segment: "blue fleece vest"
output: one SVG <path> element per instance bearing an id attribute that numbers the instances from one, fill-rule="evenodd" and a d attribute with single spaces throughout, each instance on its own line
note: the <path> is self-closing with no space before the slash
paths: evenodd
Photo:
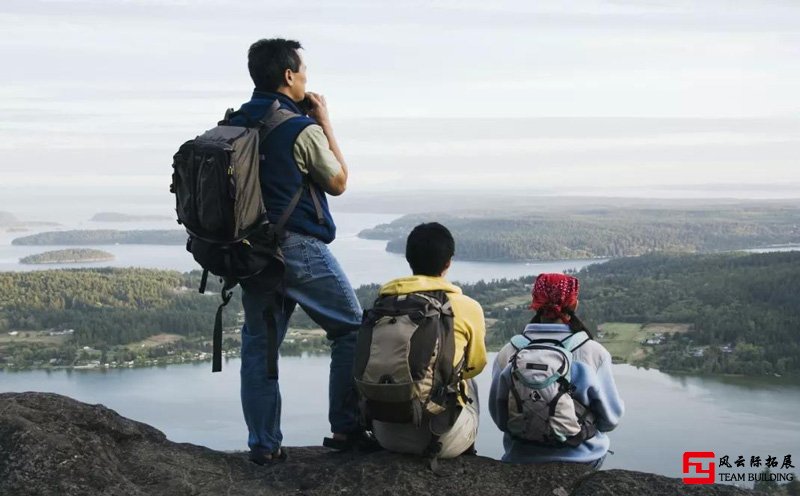
<path id="1" fill-rule="evenodd" d="M 308 126 L 317 122 L 306 115 L 300 115 L 283 123 L 271 132 L 261 146 L 260 179 L 263 197 L 270 222 L 276 223 L 303 182 L 304 176 L 300 171 L 294 157 L 294 144 L 299 134 Z M 286 224 L 286 230 L 315 237 L 326 243 L 332 242 L 335 237 L 336 228 L 328 206 L 327 196 L 317 184 L 316 188 L 325 223 L 319 224 L 314 204 L 308 189 L 304 190 L 299 202 Z M 250 101 L 242 105 L 241 109 L 254 120 L 262 119 L 275 99 L 279 99 L 282 108 L 287 108 L 298 114 L 302 114 L 296 104 L 283 94 L 255 90 Z M 246 125 L 244 118 L 233 118 L 232 124 Z"/>

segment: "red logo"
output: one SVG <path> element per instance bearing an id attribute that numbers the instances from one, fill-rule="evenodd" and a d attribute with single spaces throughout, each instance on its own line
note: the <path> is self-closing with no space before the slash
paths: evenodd
<path id="1" fill-rule="evenodd" d="M 715 481 L 715 465 L 714 461 L 716 457 L 714 452 L 684 452 L 682 466 L 684 475 L 683 480 L 685 484 L 713 484 Z M 708 467 L 704 468 L 705 463 Z"/>

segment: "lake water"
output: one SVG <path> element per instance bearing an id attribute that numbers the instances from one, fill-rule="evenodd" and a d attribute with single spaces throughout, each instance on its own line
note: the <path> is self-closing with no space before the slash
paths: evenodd
<path id="1" fill-rule="evenodd" d="M 604 468 L 623 468 L 657 473 L 678 478 L 681 473 L 681 459 L 683 451 L 714 451 L 719 456 L 730 455 L 732 460 L 739 455 L 783 458 L 787 454 L 793 455 L 795 465 L 800 457 L 800 417 L 796 414 L 800 401 L 800 386 L 765 380 L 726 380 L 710 378 L 672 376 L 653 370 L 638 369 L 628 365 L 614 365 L 614 371 L 619 390 L 626 403 L 627 411 L 618 429 L 610 434 L 614 455 L 608 457 Z M 34 371 L 0 374 L 0 392 L 32 390 L 58 392 L 89 403 L 101 403 L 128 417 L 150 424 L 165 432 L 171 440 L 205 445 L 220 450 L 246 450 L 246 432 L 239 401 L 239 359 L 228 359 L 219 374 L 210 373 L 210 362 L 141 369 L 97 371 Z M 327 388 L 329 359 L 325 356 L 281 357 L 284 442 L 288 445 L 319 445 L 329 429 L 327 421 L 327 395 L 319 394 Z M 481 455 L 497 458 L 502 455 L 501 436 L 489 416 L 486 403 L 491 379 L 488 367 L 478 378 L 481 403 L 481 420 L 477 449 Z"/>
<path id="2" fill-rule="evenodd" d="M 71 264 L 24 265 L 19 263 L 19 258 L 36 253 L 71 247 L 59 246 L 24 246 L 10 245 L 13 239 L 38 232 L 55 230 L 84 229 L 117 229 L 122 230 L 145 229 L 174 229 L 179 226 L 173 221 L 138 223 L 102 223 L 85 221 L 65 223 L 57 228 L 43 227 L 23 233 L 11 233 L 0 230 L 0 271 L 43 270 L 57 268 L 100 267 L 143 267 L 176 270 L 184 272 L 200 268 L 182 246 L 147 245 L 87 245 L 83 247 L 108 251 L 116 257 L 113 262 Z M 361 230 L 394 220 L 399 215 L 348 213 L 339 213 L 335 215 L 338 230 L 337 238 L 330 246 L 353 285 L 382 282 L 408 274 L 409 270 L 403 255 L 385 252 L 386 241 L 361 239 L 356 236 Z M 559 272 L 567 268 L 578 269 L 604 260 L 573 260 L 539 263 L 501 263 L 456 261 L 448 274 L 450 279 L 465 282 L 517 277 L 545 272 Z"/>
<path id="3" fill-rule="evenodd" d="M 781 382 L 777 379 L 727 379 L 672 376 L 656 371 L 615 364 L 615 375 L 628 410 L 618 430 L 611 434 L 613 455 L 608 458 L 604 468 L 624 468 L 680 477 L 683 451 L 715 451 L 718 456 L 774 456 L 781 460 L 788 454 L 800 461 L 800 417 L 796 414 L 800 403 L 800 385 Z M 54 371 L 0 372 L 0 391 L 47 391 L 64 394 L 88 403 L 102 403 L 126 416 L 152 425 L 164 431 L 172 441 L 188 442 L 225 450 L 246 449 L 245 429 L 239 402 L 238 359 L 229 359 L 220 374 L 211 374 L 209 362 L 143 369 L 96 371 Z M 281 357 L 285 443 L 289 445 L 318 445 L 328 432 L 326 395 L 319 393 L 327 387 L 328 357 Z M 355 235 L 362 229 L 396 219 L 396 215 L 339 213 L 337 217 L 340 234 L 331 247 L 354 285 L 383 281 L 409 273 L 403 256 L 385 252 L 385 242 L 359 239 Z M 186 271 L 198 268 L 181 246 L 116 245 L 90 247 L 109 251 L 117 257 L 113 263 L 69 265 L 77 266 L 138 266 Z M 601 259 L 544 263 L 502 263 L 454 262 L 449 278 L 469 282 L 582 268 Z M 12 238 L 53 228 L 42 228 L 26 233 L 0 233 L 0 271 L 37 270 L 57 267 L 19 265 L 18 258 L 60 247 L 11 246 Z M 477 448 L 482 455 L 498 458 L 501 454 L 501 436 L 489 416 L 485 400 Z M 85 222 L 62 225 L 61 229 L 175 229 L 173 221 L 114 224 Z M 477 378 L 483 401 L 488 397 L 490 369 Z"/>

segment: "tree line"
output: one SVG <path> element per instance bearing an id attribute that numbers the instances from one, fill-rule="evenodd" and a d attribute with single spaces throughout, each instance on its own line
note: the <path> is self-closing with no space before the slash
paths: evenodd
<path id="1" fill-rule="evenodd" d="M 662 346 L 654 347 L 643 363 L 663 369 L 718 373 L 763 374 L 800 374 L 800 252 L 755 254 L 666 255 L 660 254 L 618 259 L 586 267 L 575 275 L 581 280 L 581 301 L 577 314 L 593 329 L 605 322 L 658 323 L 690 323 L 689 333 L 667 335 Z M 210 336 L 220 283 L 211 276 L 206 296 L 197 293 L 201 272 L 182 273 L 162 270 L 105 268 L 0 273 L 0 332 L 74 328 L 71 345 L 99 347 L 131 343 L 159 333 L 173 333 L 188 336 Z M 460 285 L 465 293 L 480 302 L 490 323 L 487 343 L 498 348 L 522 329 L 532 316 L 529 306 L 530 289 L 535 276 Z M 381 286 L 371 283 L 355 290 L 363 307 L 370 308 Z M 237 291 L 225 313 L 225 326 L 239 326 L 240 299 Z M 290 325 L 295 328 L 319 327 L 298 308 Z M 701 356 L 691 351 L 704 350 Z"/>
<path id="2" fill-rule="evenodd" d="M 433 219 L 443 223 L 451 230 L 456 241 L 456 258 L 463 260 L 496 261 L 517 261 L 630 257 L 656 252 L 706 253 L 800 242 L 800 208 L 753 207 L 711 209 L 609 209 L 598 212 L 554 212 L 492 217 L 477 216 L 411 215 L 362 231 L 359 236 L 369 239 L 387 239 L 387 252 L 404 253 L 406 236 L 415 225 Z"/>

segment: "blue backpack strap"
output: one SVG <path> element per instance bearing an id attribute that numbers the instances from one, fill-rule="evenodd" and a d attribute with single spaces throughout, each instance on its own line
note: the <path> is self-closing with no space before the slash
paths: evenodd
<path id="1" fill-rule="evenodd" d="M 592 340 L 591 336 L 584 331 L 580 331 L 570 335 L 561 341 L 561 346 L 572 353 L 586 343 Z"/>
<path id="2" fill-rule="evenodd" d="M 518 351 L 528 346 L 532 342 L 529 338 L 522 334 L 517 334 L 511 338 L 510 343 L 514 348 Z"/>

